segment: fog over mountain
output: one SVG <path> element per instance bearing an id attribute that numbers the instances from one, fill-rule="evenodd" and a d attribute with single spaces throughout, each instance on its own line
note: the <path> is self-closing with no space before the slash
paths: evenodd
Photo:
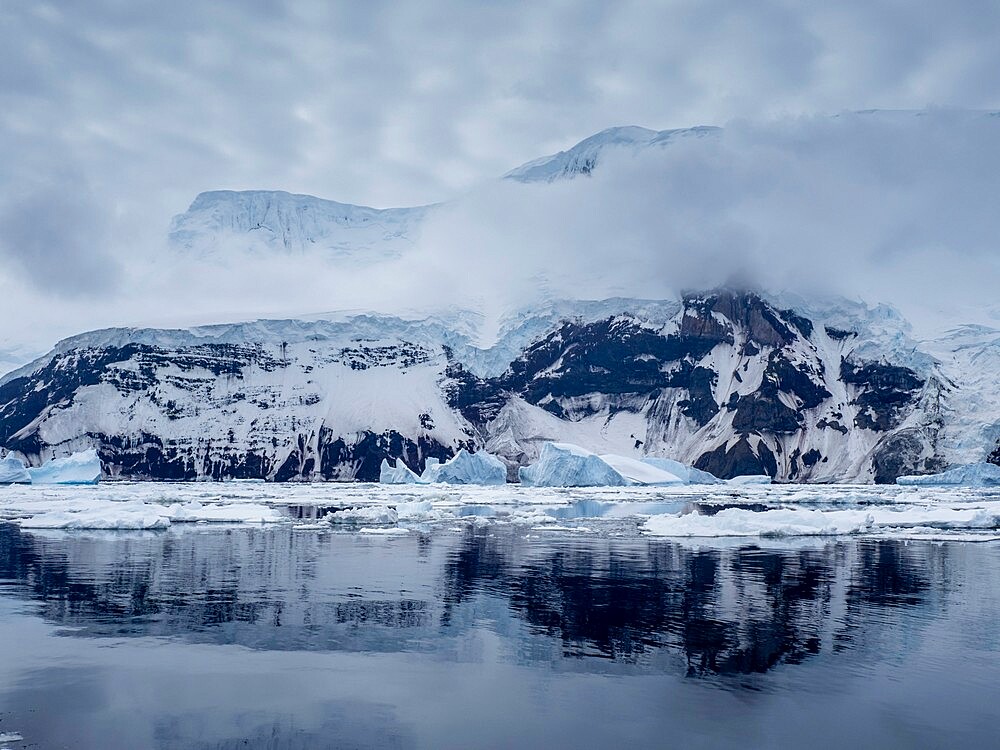
<path id="1" fill-rule="evenodd" d="M 5 320 L 20 319 L 30 310 L 32 326 L 7 327 L 0 349 L 41 352 L 63 335 L 112 324 L 182 325 L 360 309 L 392 313 L 462 308 L 484 314 L 483 337 L 506 311 L 546 299 L 624 296 L 658 299 L 729 283 L 813 296 L 838 295 L 897 305 L 920 331 L 936 332 L 958 323 L 994 324 L 1000 316 L 994 290 L 1000 286 L 1000 219 L 990 203 L 1000 188 L 1000 116 L 992 112 L 930 109 L 898 112 L 877 111 L 730 123 L 723 127 L 661 132 L 632 127 L 607 129 L 553 157 L 543 157 L 428 208 L 384 212 L 315 198 L 271 193 L 208 193 L 166 225 L 151 225 L 124 236 L 102 222 L 102 206 L 32 195 L 8 214 L 4 244 L 12 256 L 4 271 L 15 281 L 0 302 Z M 79 225 L 71 245 L 60 245 L 57 234 Z M 50 257 L 58 246 L 67 259 Z"/>

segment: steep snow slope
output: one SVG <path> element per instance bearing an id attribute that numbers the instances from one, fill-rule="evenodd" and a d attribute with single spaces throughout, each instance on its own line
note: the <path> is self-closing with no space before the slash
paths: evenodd
<path id="1" fill-rule="evenodd" d="M 657 131 L 635 126 L 609 128 L 585 139 L 568 150 L 531 161 L 508 172 L 504 178 L 523 182 L 547 182 L 579 175 L 588 175 L 596 168 L 603 157 L 609 150 L 626 149 L 636 152 L 642 149 L 664 147 L 679 139 L 711 137 L 720 132 L 719 128 L 705 126 L 681 129 Z"/>
<path id="2" fill-rule="evenodd" d="M 174 217 L 168 237 L 174 246 L 207 254 L 225 248 L 275 250 L 297 253 L 318 249 L 338 257 L 361 257 L 369 259 L 372 254 L 386 257 L 401 254 L 412 244 L 412 236 L 431 207 L 377 209 L 277 191 L 213 191 L 199 194 L 186 212 Z"/>
<path id="3" fill-rule="evenodd" d="M 383 458 L 400 458 L 419 472 L 428 457 L 446 459 L 462 448 L 485 448 L 507 461 L 510 475 L 536 457 L 544 441 L 568 441 L 600 454 L 671 457 L 722 477 L 765 473 L 785 481 L 893 481 L 898 475 L 939 470 L 959 457 L 983 460 L 992 449 L 987 428 L 977 443 L 950 438 L 949 423 L 959 436 L 980 418 L 988 382 L 955 382 L 938 359 L 891 345 L 906 340 L 905 323 L 879 308 L 842 304 L 838 328 L 823 325 L 751 292 L 720 290 L 662 302 L 627 300 L 552 304 L 510 315 L 490 350 L 475 347 L 475 325 L 456 314 L 412 320 L 368 314 L 309 321 L 267 321 L 181 330 L 119 329 L 92 332 L 61 342 L 52 353 L 0 380 L 0 445 L 19 452 L 32 464 L 95 445 L 109 474 L 171 478 L 226 477 L 377 479 Z M 952 346 L 963 357 L 973 350 Z"/>

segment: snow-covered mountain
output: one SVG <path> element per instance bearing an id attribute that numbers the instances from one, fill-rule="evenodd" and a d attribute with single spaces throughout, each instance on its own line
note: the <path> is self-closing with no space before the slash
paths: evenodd
<path id="1" fill-rule="evenodd" d="M 412 247 L 421 225 L 435 206 L 376 209 L 280 191 L 251 190 L 245 191 L 218 190 L 200 193 L 185 212 L 174 217 L 169 232 L 170 245 L 181 251 L 210 255 L 233 251 L 248 251 L 301 253 L 318 250 L 337 260 L 353 259 L 367 262 L 404 255 Z M 680 139 L 711 137 L 721 132 L 716 126 L 657 131 L 635 126 L 610 128 L 585 139 L 568 150 L 534 160 L 508 172 L 503 178 L 525 183 L 553 181 L 591 173 L 610 150 L 627 149 L 634 153 L 643 149 L 666 147 Z"/>
<path id="2" fill-rule="evenodd" d="M 891 481 L 900 474 L 932 472 L 958 462 L 1000 461 L 1000 331 L 983 325 L 958 327 L 939 339 L 921 340 L 892 306 L 721 288 L 662 300 L 547 301 L 505 315 L 495 336 L 485 334 L 484 312 L 462 310 L 406 317 L 356 313 L 183 329 L 108 329 L 62 340 L 50 353 L 0 380 L 0 447 L 18 451 L 32 463 L 95 445 L 111 475 L 165 478 L 375 479 L 382 459 L 401 457 L 419 472 L 428 457 L 445 459 L 461 448 L 486 449 L 503 457 L 512 471 L 535 458 L 547 439 L 576 443 L 599 454 L 670 456 L 724 477 L 765 472 L 784 481 Z M 341 262 L 370 263 L 407 254 L 421 233 L 447 243 L 449 226 L 426 221 L 439 207 L 375 209 L 275 191 L 204 192 L 171 225 L 170 240 L 177 251 L 217 257 L 223 274 L 231 262 L 228 251 L 326 255 L 335 263 L 310 265 L 311 273 L 332 272 Z M 722 130 L 708 127 L 660 131 L 622 126 L 601 132 L 564 151 L 529 162 L 507 173 L 503 189 L 530 191 L 546 221 L 546 182 L 580 179 L 573 187 L 599 184 L 582 179 L 616 158 L 722 136 Z M 865 125 L 925 118 L 927 113 L 863 113 L 847 116 Z M 993 128 L 995 115 L 974 112 L 955 117 Z M 933 115 L 934 124 L 949 125 L 949 116 Z M 586 274 L 594 266 L 571 258 Z"/>
<path id="3" fill-rule="evenodd" d="M 171 245 L 185 250 L 206 253 L 229 247 L 244 250 L 256 249 L 300 253 L 311 250 L 319 250 L 339 258 L 357 257 L 366 260 L 399 255 L 412 245 L 411 235 L 423 220 L 430 207 L 375 209 L 279 191 L 212 191 L 199 194 L 185 213 L 174 217 L 169 234 Z"/>
<path id="4" fill-rule="evenodd" d="M 625 149 L 635 152 L 643 149 L 665 147 L 679 139 L 712 137 L 721 132 L 719 127 L 706 126 L 658 131 L 636 126 L 609 128 L 585 139 L 568 150 L 533 160 L 510 171 L 503 177 L 521 182 L 551 182 L 559 179 L 591 174 L 608 150 Z"/>
<path id="5" fill-rule="evenodd" d="M 720 290 L 661 302 L 629 300 L 554 303 L 508 316 L 498 342 L 487 351 L 474 346 L 474 325 L 455 325 L 461 317 L 406 319 L 367 315 L 312 321 L 269 321 L 183 330 L 119 329 L 96 331 L 63 341 L 48 355 L 0 380 L 0 444 L 34 462 L 95 445 L 110 475 L 163 478 L 376 479 L 381 459 L 401 457 L 419 471 L 428 457 L 447 458 L 460 448 L 491 450 L 513 467 L 532 461 L 547 439 L 577 443 L 599 453 L 670 456 L 724 477 L 762 472 L 790 481 L 892 481 L 897 475 L 937 470 L 953 462 L 986 458 L 1000 433 L 1000 415 L 982 410 L 996 392 L 989 381 L 958 378 L 970 358 L 1000 358 L 1000 335 L 964 331 L 926 351 L 910 338 L 904 321 L 887 308 L 843 302 L 803 313 L 748 291 Z"/>

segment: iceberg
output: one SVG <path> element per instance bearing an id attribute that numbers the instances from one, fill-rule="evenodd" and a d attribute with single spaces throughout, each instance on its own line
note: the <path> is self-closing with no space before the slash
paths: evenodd
<path id="1" fill-rule="evenodd" d="M 24 463 L 18 458 L 10 454 L 0 459 L 0 484 L 31 483 L 31 477 Z"/>
<path id="2" fill-rule="evenodd" d="M 38 467 L 28 468 L 31 484 L 98 484 L 102 471 L 101 462 L 94 448 L 82 452 L 74 453 L 70 457 L 54 459 Z"/>
<path id="3" fill-rule="evenodd" d="M 966 465 L 957 466 L 938 474 L 901 476 L 896 479 L 898 485 L 917 486 L 949 486 L 953 485 L 970 486 L 1000 486 L 1000 466 L 988 463 L 977 463 Z"/>
<path id="4" fill-rule="evenodd" d="M 519 479 L 524 486 L 548 487 L 554 486 L 571 487 L 600 486 L 627 486 L 631 482 L 599 456 L 572 444 L 548 442 L 543 445 L 538 461 L 532 465 L 519 468 Z"/>
<path id="5" fill-rule="evenodd" d="M 645 463 L 674 475 L 680 479 L 686 484 L 721 484 L 721 480 L 708 472 L 700 470 L 669 458 L 647 456 L 640 460 Z"/>
<path id="6" fill-rule="evenodd" d="M 419 476 L 415 473 L 405 464 L 401 458 L 397 458 L 395 467 L 391 466 L 386 458 L 382 460 L 380 471 L 379 482 L 382 484 L 413 484 L 421 481 Z"/>
<path id="7" fill-rule="evenodd" d="M 768 485 L 772 484 L 772 478 L 768 475 L 740 475 L 727 480 L 727 483 L 733 485 Z"/>
<path id="8" fill-rule="evenodd" d="M 422 483 L 437 483 L 483 485 L 506 485 L 507 466 L 494 456 L 483 451 L 471 453 L 461 448 L 453 458 L 442 464 L 436 459 L 427 459 L 424 473 L 419 477 Z"/>
<path id="9" fill-rule="evenodd" d="M 658 467 L 643 460 L 612 454 L 606 454 L 599 456 L 603 461 L 628 480 L 630 484 L 654 486 L 675 485 L 681 485 L 687 483 L 676 474 L 665 469 Z"/>

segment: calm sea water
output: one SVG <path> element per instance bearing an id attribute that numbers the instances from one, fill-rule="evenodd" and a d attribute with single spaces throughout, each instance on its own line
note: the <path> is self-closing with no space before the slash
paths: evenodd
<path id="1" fill-rule="evenodd" d="M 32 534 L 0 523 L 0 732 L 24 737 L 0 746 L 43 748 L 592 748 L 1000 748 L 1000 545 L 912 543 L 887 540 L 828 540 L 781 546 L 743 542 L 701 547 L 647 539 L 620 540 L 580 534 L 532 534 L 509 527 L 480 525 L 395 537 L 293 531 L 288 527 L 187 529 L 149 534 Z"/>

